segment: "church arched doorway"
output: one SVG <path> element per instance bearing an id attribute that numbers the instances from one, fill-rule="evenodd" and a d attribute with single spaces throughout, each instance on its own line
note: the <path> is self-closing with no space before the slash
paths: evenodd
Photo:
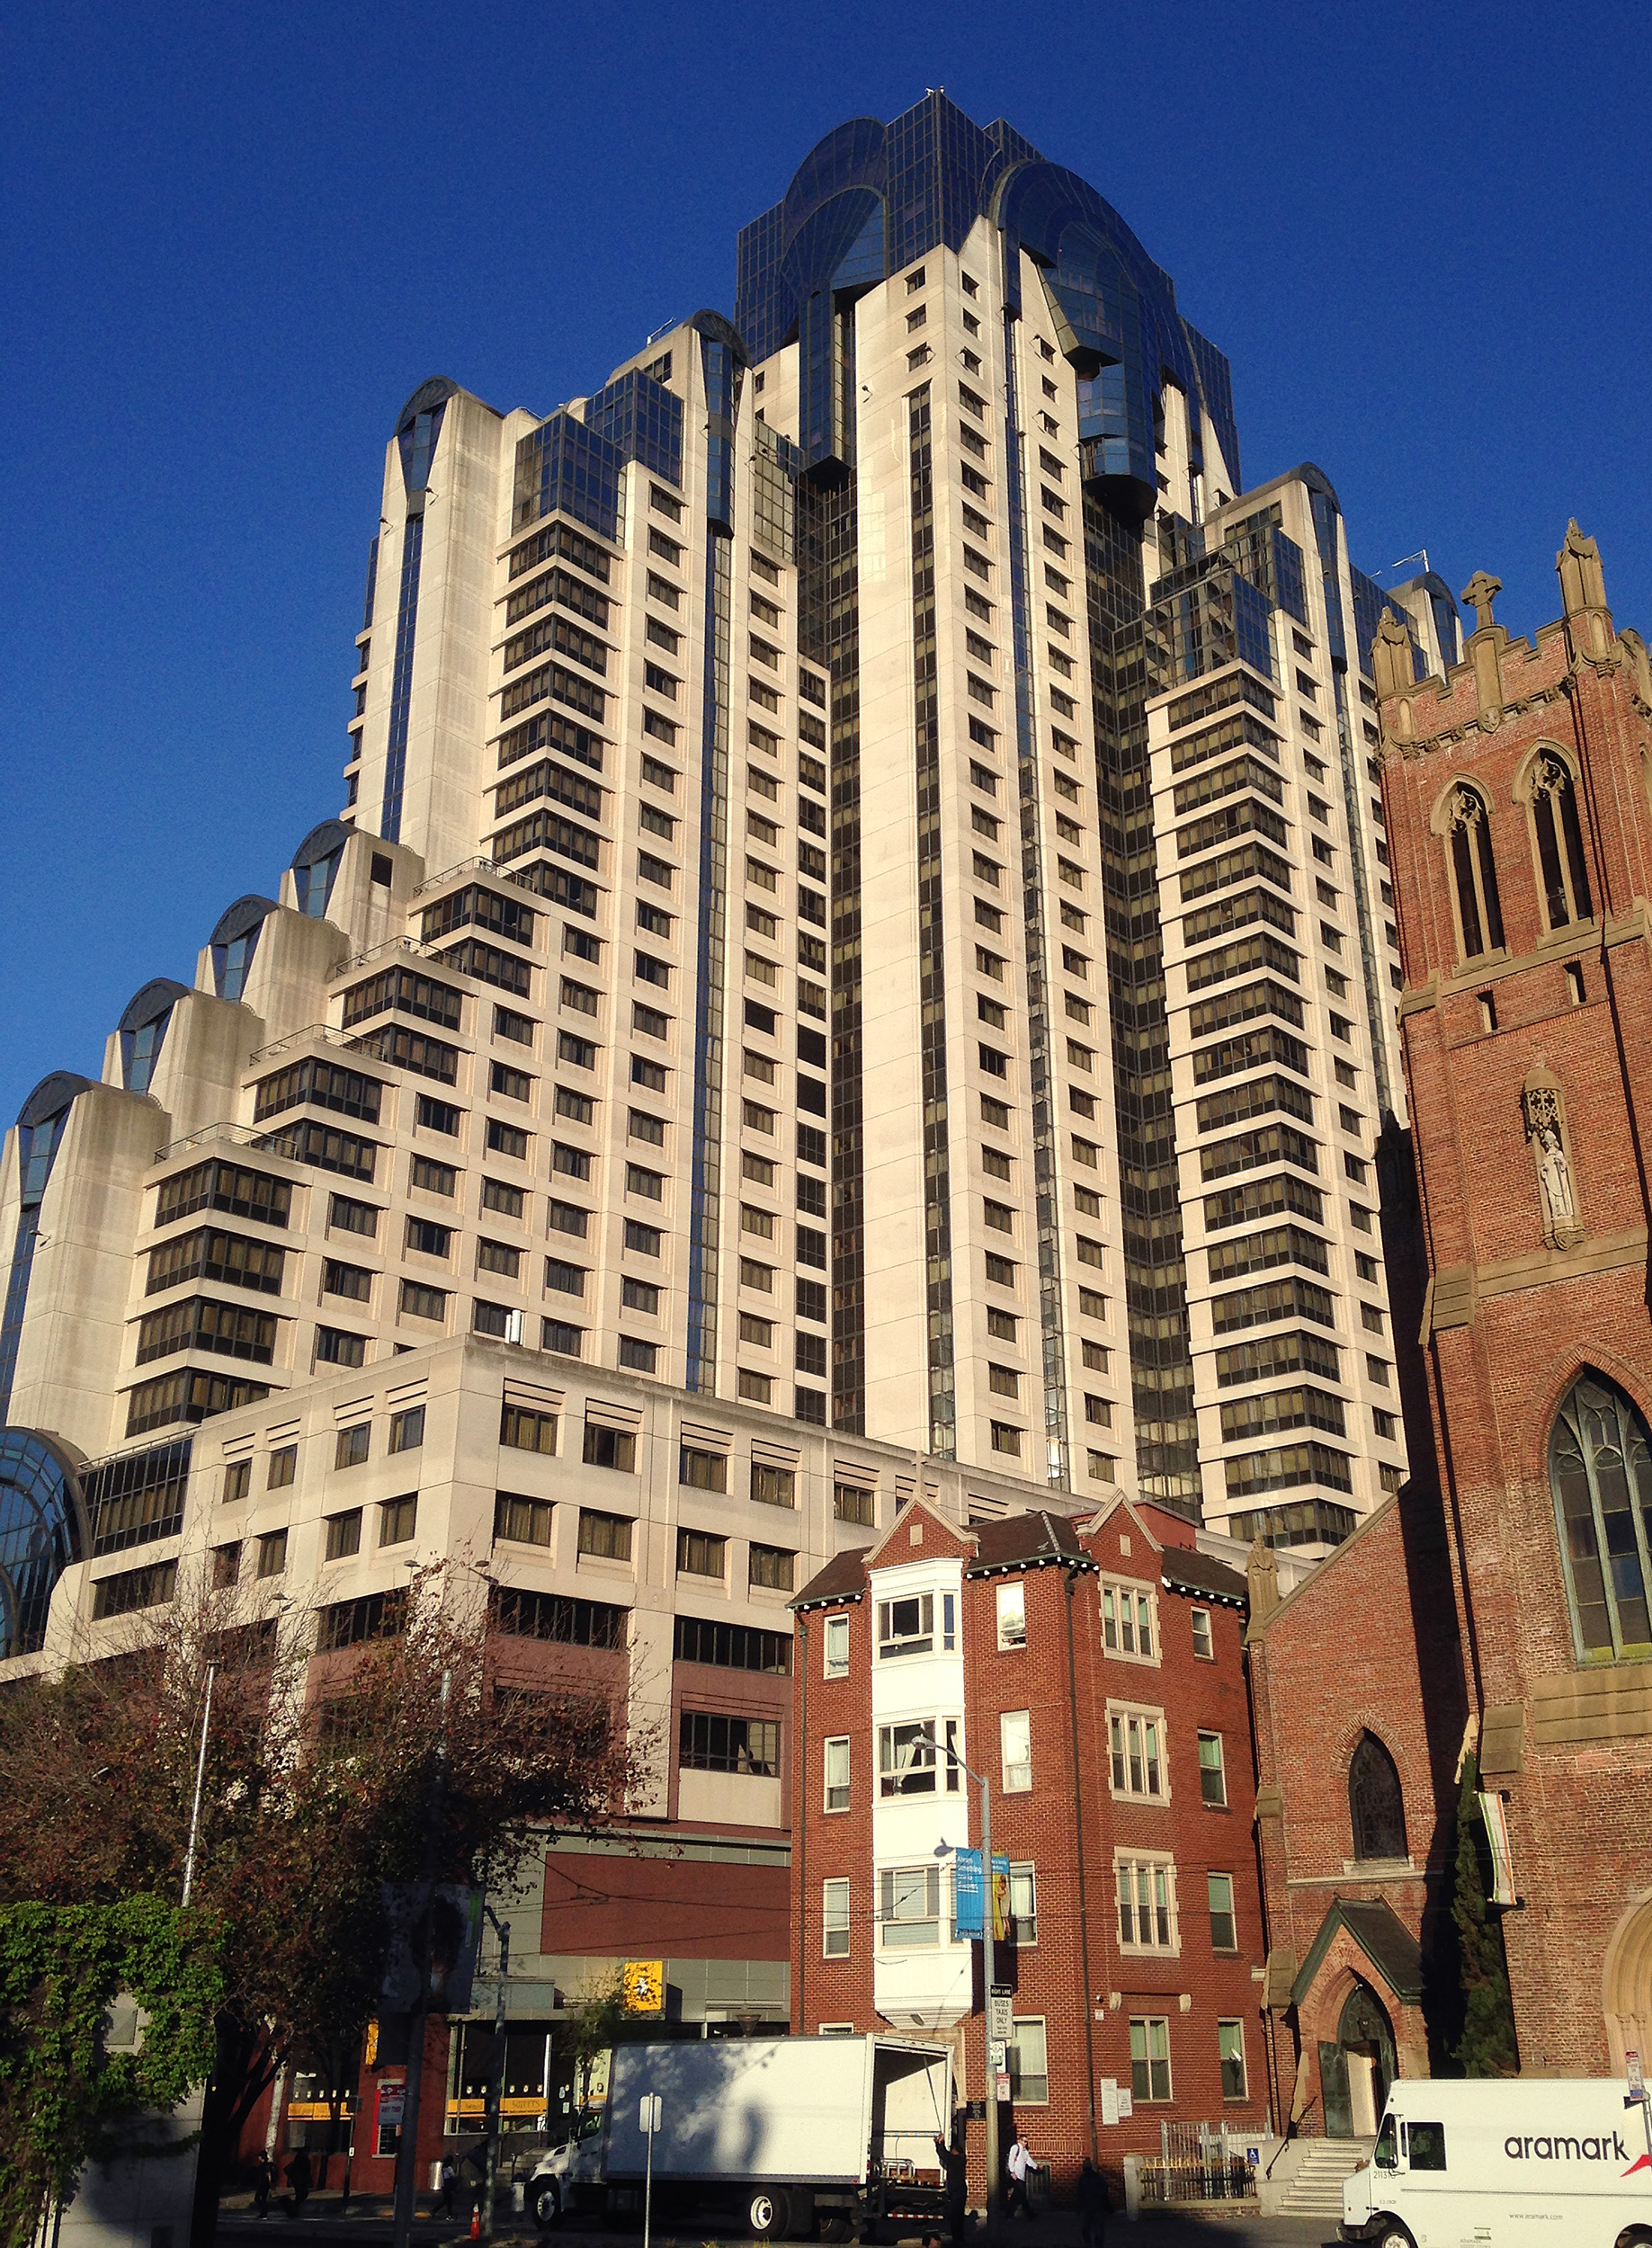
<path id="1" fill-rule="evenodd" d="M 1356 1978 L 1341 2012 L 1335 2041 L 1321 2040 L 1319 2051 L 1325 2134 L 1333 2137 L 1374 2137 L 1396 2069 L 1394 2034 L 1388 2012 L 1370 1985 Z"/>
<path id="2" fill-rule="evenodd" d="M 1608 1946 L 1603 1980 L 1603 2004 L 1612 2071 L 1622 2073 L 1626 2050 L 1648 2051 L 1652 2046 L 1652 1893 L 1648 1893 L 1622 1915 Z"/>

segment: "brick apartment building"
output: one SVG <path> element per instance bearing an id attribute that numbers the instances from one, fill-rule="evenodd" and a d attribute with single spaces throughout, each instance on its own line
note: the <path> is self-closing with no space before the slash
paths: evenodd
<path id="1" fill-rule="evenodd" d="M 947 1753 L 988 1777 L 995 1856 L 1009 1860 L 1009 1929 L 996 1973 L 1014 1988 L 1009 2065 L 1014 2126 L 1064 2187 L 1092 2152 L 1114 2172 L 1127 2151 L 1158 2152 L 1162 2119 L 1221 2121 L 1254 2133 L 1263 2125 L 1269 2088 L 1258 2012 L 1264 1952 L 1252 1833 L 1254 1795 L 1242 1647 L 1246 1584 L 1183 1519 L 1119 1498 L 1086 1520 L 1036 1512 L 961 1529 L 915 1497 L 875 1546 L 830 1561 L 795 1600 L 793 2029 L 873 2029 L 953 2038 L 960 2098 L 983 2092 L 979 1945 L 954 1937 L 952 1846 L 979 1843 L 978 1793 Z M 1109 2079 L 1133 2096 L 1133 2116 L 1108 2124 L 1099 2087 Z M 969 2142 L 978 2192 L 983 2150 L 978 2131 Z"/>
<path id="2" fill-rule="evenodd" d="M 1257 1723 L 1260 1835 L 1272 1946 L 1265 1989 L 1281 2079 L 1295 2069 L 1291 2110 L 1302 2129 L 1345 2134 L 1367 2125 L 1382 2074 L 1438 2067 L 1451 1999 L 1434 1940 L 1450 1904 L 1451 1823 L 1464 1746 L 1477 1744 L 1482 1787 L 1505 1799 L 1515 1902 L 1502 1914 L 1523 2071 L 1558 2074 L 1615 2072 L 1652 2031 L 1652 1330 L 1648 1309 L 1648 1118 L 1652 1117 L 1651 670 L 1639 636 L 1613 628 L 1596 546 L 1571 524 L 1557 559 L 1564 614 L 1525 642 L 1493 620 L 1497 580 L 1479 574 L 1464 593 L 1478 613 L 1464 663 L 1420 681 L 1403 626 L 1385 616 L 1374 651 L 1383 730 L 1383 803 L 1405 961 L 1401 1020 L 1427 1286 L 1419 1322 L 1434 1458 L 1412 1430 L 1413 1484 L 1277 1606 L 1254 1567 L 1250 1660 Z"/>

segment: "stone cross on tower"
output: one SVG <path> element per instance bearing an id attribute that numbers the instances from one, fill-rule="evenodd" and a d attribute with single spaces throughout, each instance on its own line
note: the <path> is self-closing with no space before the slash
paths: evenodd
<path id="1" fill-rule="evenodd" d="M 1492 603 L 1502 589 L 1502 581 L 1482 570 L 1476 573 L 1460 596 L 1475 609 L 1476 616 L 1476 631 L 1489 629 L 1493 624 Z"/>

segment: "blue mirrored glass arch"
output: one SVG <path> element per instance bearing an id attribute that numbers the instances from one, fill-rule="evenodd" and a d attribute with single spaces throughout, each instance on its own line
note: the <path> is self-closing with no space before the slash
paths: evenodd
<path id="1" fill-rule="evenodd" d="M 325 918 L 343 852 L 353 829 L 335 818 L 319 824 L 302 840 L 291 861 L 299 910 L 310 918 Z"/>
<path id="2" fill-rule="evenodd" d="M 188 995 L 188 986 L 171 978 L 156 978 L 146 984 L 128 1004 L 118 1023 L 124 1090 L 143 1093 L 148 1090 L 176 1001 Z"/>
<path id="3" fill-rule="evenodd" d="M 68 1455 L 32 1429 L 0 1427 L 0 1660 L 38 1652 L 43 1646 L 52 1591 L 67 1568 L 83 1558 L 88 1549 L 77 1479 Z"/>
<path id="4" fill-rule="evenodd" d="M 251 967 L 264 920 L 280 909 L 275 901 L 256 894 L 246 894 L 227 908 L 213 929 L 210 942 L 216 996 L 228 1001 L 239 1001 L 244 995 L 247 974 Z"/>

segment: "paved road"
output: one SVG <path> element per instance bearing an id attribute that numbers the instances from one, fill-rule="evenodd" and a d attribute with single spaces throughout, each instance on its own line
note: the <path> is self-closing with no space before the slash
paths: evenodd
<path id="1" fill-rule="evenodd" d="M 1335 2230 L 1321 2220 L 1285 2217 L 1188 2214 L 1155 2211 L 1132 2225 L 1116 2215 L 1107 2227 L 1111 2248 L 1316 2248 L 1335 2241 Z M 304 2220 L 304 2237 L 316 2248 L 333 2242 L 352 2248 L 380 2248 L 392 2237 L 388 2210 L 381 2202 L 357 2202 L 347 2218 L 340 2219 L 335 2195 L 313 2196 Z M 1030 2222 L 1013 2219 L 1006 2232 L 1007 2248 L 1076 2248 L 1077 2221 L 1061 2211 Z M 292 2230 L 280 2207 L 273 2205 L 269 2221 L 260 2225 L 246 2208 L 226 2207 L 220 2217 L 219 2235 L 243 2248 L 269 2240 L 272 2227 L 284 2235 Z M 609 2235 L 571 2227 L 552 2237 L 573 2248 L 638 2248 L 639 2232 Z M 415 2243 L 446 2244 L 468 2237 L 469 2217 L 454 2224 L 421 2214 L 415 2225 Z M 494 2248 L 540 2248 L 543 2237 L 522 2220 L 501 2212 Z M 652 2248 L 714 2248 L 701 2234 L 683 2238 L 655 2232 Z M 978 2227 L 974 2240 L 986 2248 Z"/>

